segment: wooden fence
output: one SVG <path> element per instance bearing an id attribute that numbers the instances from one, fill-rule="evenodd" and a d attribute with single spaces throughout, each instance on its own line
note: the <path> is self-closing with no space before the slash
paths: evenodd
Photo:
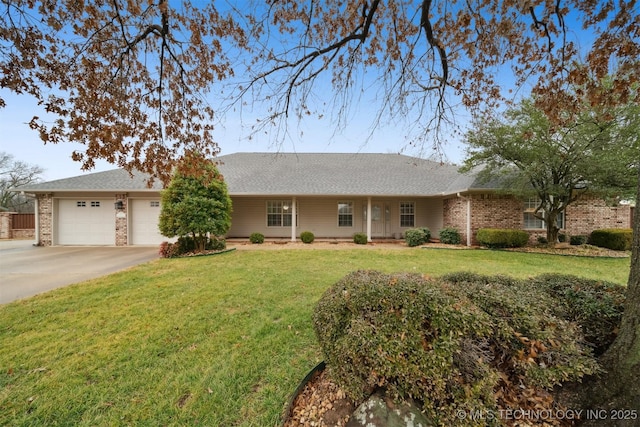
<path id="1" fill-rule="evenodd" d="M 12 229 L 15 230 L 31 229 L 35 229 L 35 213 L 14 213 L 12 221 Z"/>

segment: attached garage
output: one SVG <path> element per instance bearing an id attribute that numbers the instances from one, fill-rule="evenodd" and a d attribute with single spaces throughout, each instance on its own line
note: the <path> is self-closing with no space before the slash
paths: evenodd
<path id="1" fill-rule="evenodd" d="M 160 199 L 129 199 L 130 225 L 130 244 L 135 245 L 156 245 L 168 239 L 160 234 L 158 227 L 158 223 L 160 212 Z"/>
<path id="2" fill-rule="evenodd" d="M 56 219 L 57 229 L 57 239 L 56 244 L 63 245 L 115 245 L 115 215 L 112 199 L 77 198 L 75 199 L 58 199 Z"/>

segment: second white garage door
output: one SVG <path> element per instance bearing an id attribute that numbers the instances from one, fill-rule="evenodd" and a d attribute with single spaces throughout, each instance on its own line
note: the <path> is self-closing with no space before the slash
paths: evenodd
<path id="1" fill-rule="evenodd" d="M 154 245 L 159 244 L 163 241 L 170 240 L 161 235 L 158 229 L 158 223 L 160 212 L 160 199 L 151 200 L 147 199 L 132 199 L 129 206 L 130 218 L 130 224 L 131 228 L 130 235 L 131 240 L 130 245 Z"/>
<path id="2" fill-rule="evenodd" d="M 62 245 L 115 245 L 115 216 L 113 200 L 91 199 L 82 199 L 62 199 L 58 200 L 57 231 L 57 244 Z"/>

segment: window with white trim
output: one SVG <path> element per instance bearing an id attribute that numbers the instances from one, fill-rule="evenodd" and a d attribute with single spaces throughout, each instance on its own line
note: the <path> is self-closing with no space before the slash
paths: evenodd
<path id="1" fill-rule="evenodd" d="M 540 203 L 540 198 L 533 197 L 524 201 L 524 229 L 546 229 L 545 222 L 541 219 L 535 216 L 535 211 Z M 561 229 L 565 227 L 565 212 L 559 212 L 557 219 L 557 227 Z M 540 210 L 539 213 L 543 216 L 545 215 L 544 210 Z"/>
<path id="2" fill-rule="evenodd" d="M 267 227 L 291 227 L 292 223 L 292 205 L 290 201 L 282 200 L 276 200 L 272 201 L 267 201 Z"/>
<path id="3" fill-rule="evenodd" d="M 76 204 L 77 207 L 86 207 L 86 201 L 77 201 Z"/>
<path id="4" fill-rule="evenodd" d="M 338 227 L 353 227 L 353 202 L 338 202 Z"/>
<path id="5" fill-rule="evenodd" d="M 404 227 L 411 228 L 415 226 L 415 202 L 400 202 L 400 227 Z"/>
<path id="6" fill-rule="evenodd" d="M 160 207 L 160 202 L 158 201 L 150 201 L 150 207 Z"/>
<path id="7" fill-rule="evenodd" d="M 100 207 L 100 201 L 91 201 L 90 206 L 93 207 Z"/>

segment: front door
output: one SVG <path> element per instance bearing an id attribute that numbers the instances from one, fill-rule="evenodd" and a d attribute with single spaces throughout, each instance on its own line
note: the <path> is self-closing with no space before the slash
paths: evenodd
<path id="1" fill-rule="evenodd" d="M 390 223 L 389 225 L 390 218 L 389 205 L 382 202 L 373 202 L 371 206 L 371 231 L 372 237 L 382 238 L 386 237 L 390 229 Z M 366 226 L 366 205 L 365 207 L 365 228 Z"/>

